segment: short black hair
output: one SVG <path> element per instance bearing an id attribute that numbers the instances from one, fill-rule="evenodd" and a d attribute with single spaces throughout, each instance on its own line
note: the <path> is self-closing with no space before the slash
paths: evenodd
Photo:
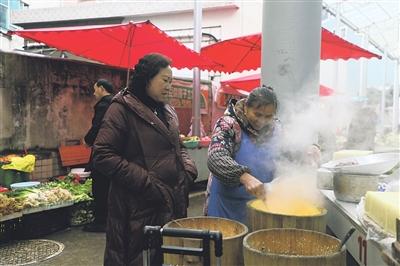
<path id="1" fill-rule="evenodd" d="M 246 105 L 249 107 L 253 107 L 257 108 L 261 106 L 270 105 L 268 104 L 273 104 L 275 108 L 276 111 L 278 107 L 278 102 L 277 97 L 272 87 L 264 86 L 263 84 L 263 86 L 253 89 L 250 93 L 247 98 Z"/>
<path id="2" fill-rule="evenodd" d="M 147 94 L 146 89 L 151 79 L 153 79 L 160 71 L 160 70 L 165 68 L 171 65 L 171 60 L 165 56 L 161 54 L 156 53 L 152 53 L 146 55 L 139 60 L 138 64 L 136 64 L 132 73 L 129 84 L 129 90 L 139 97 Z"/>
<path id="3" fill-rule="evenodd" d="M 113 93 L 113 85 L 105 79 L 99 79 L 95 84 L 99 87 L 101 86 L 109 93 Z"/>

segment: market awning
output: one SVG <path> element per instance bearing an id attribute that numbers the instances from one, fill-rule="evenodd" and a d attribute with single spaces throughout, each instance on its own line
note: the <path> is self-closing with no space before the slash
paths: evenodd
<path id="1" fill-rule="evenodd" d="M 133 68 L 140 58 L 146 54 L 151 53 L 160 53 L 172 59 L 172 66 L 176 68 L 190 68 L 198 67 L 201 69 L 206 70 L 216 66 L 217 64 L 206 58 L 204 58 L 158 28 L 149 21 L 137 23 L 130 22 L 124 24 L 68 27 L 54 28 L 45 28 L 25 30 L 17 30 L 10 33 L 29 39 L 46 44 L 51 47 L 70 52 L 76 55 L 109 65 L 125 68 Z"/>
<path id="2" fill-rule="evenodd" d="M 261 40 L 261 33 L 249 35 L 226 40 L 207 46 L 201 49 L 201 54 L 224 66 L 222 67 L 215 66 L 214 71 L 219 71 L 228 73 L 239 72 L 246 70 L 255 70 L 261 66 L 261 49 L 262 45 Z M 342 59 L 346 60 L 348 59 L 371 58 L 375 57 L 380 59 L 380 56 L 349 42 L 323 28 L 322 27 L 321 46 L 321 60 L 331 59 L 335 60 Z"/>
<path id="3" fill-rule="evenodd" d="M 242 95 L 248 95 L 251 90 L 259 86 L 260 86 L 260 74 L 258 73 L 238 78 L 221 81 L 221 82 L 220 92 L 227 93 L 225 94 Z M 333 94 L 334 90 L 323 85 L 320 85 L 319 95 L 322 96 L 329 96 Z"/>

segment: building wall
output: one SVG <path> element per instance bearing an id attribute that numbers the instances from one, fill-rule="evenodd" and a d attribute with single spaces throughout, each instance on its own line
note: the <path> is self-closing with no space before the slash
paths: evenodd
<path id="1" fill-rule="evenodd" d="M 236 1 L 235 3 L 239 8 L 227 8 L 211 10 L 204 9 L 202 15 L 203 17 L 202 22 L 203 32 L 214 34 L 219 40 L 222 40 L 255 33 L 261 32 L 262 12 L 262 2 L 247 1 Z M 177 14 L 175 13 L 147 16 L 134 16 L 125 18 L 124 22 L 149 20 L 162 30 L 167 31 L 178 29 L 189 29 L 193 28 L 193 12 L 186 12 Z M 206 28 L 208 27 L 216 27 L 215 31 Z M 194 34 L 191 30 L 185 32 L 188 34 Z M 171 35 L 175 35 L 178 33 L 168 33 Z"/>
<path id="2" fill-rule="evenodd" d="M 126 71 L 90 63 L 61 59 L 49 58 L 42 56 L 30 56 L 14 53 L 0 52 L 0 153 L 5 150 L 20 150 L 33 148 L 48 149 L 53 149 L 71 140 L 81 140 L 90 127 L 93 114 L 93 107 L 96 102 L 92 88 L 94 82 L 100 78 L 110 79 L 117 91 L 125 86 L 126 80 Z M 180 120 L 180 132 L 186 134 L 190 131 L 191 120 L 191 94 L 192 84 L 191 80 L 174 79 L 171 103 L 176 109 Z M 202 81 L 202 91 L 205 103 L 202 116 L 203 125 L 207 133 L 211 131 L 211 108 L 212 100 L 211 83 Z M 188 93 L 182 93 L 182 89 L 187 89 Z"/>
<path id="3" fill-rule="evenodd" d="M 25 0 L 25 1 L 29 6 L 30 9 L 44 8 L 61 7 L 69 5 L 78 3 L 80 1 L 76 0 L 67 0 L 69 1 L 63 0 L 57 0 L 45 1 L 29 0 Z"/>
<path id="4" fill-rule="evenodd" d="M 65 141 L 73 139 L 82 139 L 90 126 L 93 113 L 93 106 L 96 101 L 92 94 L 93 82 L 100 78 L 105 78 L 113 82 L 115 88 L 120 89 L 125 82 L 125 71 L 104 66 L 87 63 L 28 56 L 12 53 L 0 52 L 0 150 L 21 150 L 25 148 L 56 148 Z"/>
<path id="5" fill-rule="evenodd" d="M 11 51 L 15 49 L 23 50 L 22 49 L 23 44 L 24 46 L 24 39 L 20 37 L 14 35 L 14 36 L 7 35 L 2 33 L 0 33 L 0 50 L 5 51 Z"/>

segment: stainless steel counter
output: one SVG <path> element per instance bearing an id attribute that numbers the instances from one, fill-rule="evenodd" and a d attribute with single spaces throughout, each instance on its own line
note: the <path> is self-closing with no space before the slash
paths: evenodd
<path id="1" fill-rule="evenodd" d="M 351 237 L 346 244 L 347 249 L 359 265 L 382 266 L 386 264 L 382 257 L 382 252 L 391 253 L 391 249 L 376 242 L 371 240 L 366 240 L 367 230 L 358 220 L 356 213 L 357 204 L 336 200 L 333 190 L 321 190 L 321 192 L 325 198 L 325 206 L 328 212 L 327 215 L 327 225 L 338 238 L 342 239 L 351 227 L 355 227 L 356 231 Z"/>

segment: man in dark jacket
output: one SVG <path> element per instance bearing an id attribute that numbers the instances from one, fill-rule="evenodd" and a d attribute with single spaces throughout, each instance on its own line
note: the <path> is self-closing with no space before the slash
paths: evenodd
<path id="1" fill-rule="evenodd" d="M 93 223 L 86 225 L 83 230 L 90 232 L 105 232 L 105 228 L 107 213 L 107 201 L 110 182 L 109 178 L 92 167 L 92 157 L 86 169 L 91 171 L 92 181 L 92 189 L 95 206 Z M 85 143 L 92 147 L 99 131 L 101 123 L 106 112 L 111 103 L 113 96 L 113 85 L 104 79 L 99 79 L 94 85 L 94 95 L 98 101 L 94 107 L 94 116 L 92 120 L 92 126 L 84 137 Z"/>

